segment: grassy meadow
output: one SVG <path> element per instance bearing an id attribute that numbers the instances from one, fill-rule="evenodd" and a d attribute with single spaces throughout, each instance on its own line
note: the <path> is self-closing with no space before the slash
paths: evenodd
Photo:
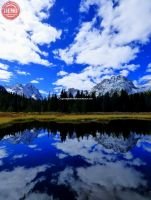
<path id="1" fill-rule="evenodd" d="M 100 113 L 74 114 L 54 113 L 0 113 L 0 128 L 2 128 L 6 126 L 10 126 L 15 123 L 23 123 L 37 121 L 41 121 L 41 122 L 46 121 L 62 123 L 68 122 L 66 123 L 75 123 L 94 122 L 108 122 L 112 120 L 151 120 L 151 113 Z"/>

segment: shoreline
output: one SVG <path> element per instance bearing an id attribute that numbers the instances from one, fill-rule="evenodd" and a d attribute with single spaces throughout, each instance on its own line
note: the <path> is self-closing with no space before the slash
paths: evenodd
<path id="1" fill-rule="evenodd" d="M 57 113 L 5 113 L 1 112 L 0 115 L 0 129 L 10 126 L 14 124 L 24 123 L 35 122 L 47 122 L 66 123 L 93 123 L 91 122 L 98 123 L 107 123 L 111 121 L 118 120 L 142 120 L 151 121 L 151 113 L 93 113 L 77 114 Z"/>

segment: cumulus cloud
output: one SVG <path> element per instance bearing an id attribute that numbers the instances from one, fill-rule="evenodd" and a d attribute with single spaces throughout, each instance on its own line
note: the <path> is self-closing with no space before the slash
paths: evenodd
<path id="1" fill-rule="evenodd" d="M 58 52 L 59 56 L 68 64 L 74 63 L 94 65 L 101 65 L 110 67 L 114 66 L 118 67 L 119 65 L 128 63 L 136 57 L 139 50 L 139 44 L 144 44 L 149 41 L 149 39 L 151 32 L 151 22 L 148 20 L 151 16 L 151 4 L 150 0 L 145 1 L 133 0 L 118 0 L 119 6 L 114 7 L 114 3 L 110 0 L 105 1 L 103 0 L 95 0 L 91 1 L 87 0 L 81 3 L 80 11 L 84 12 L 88 12 L 89 8 L 93 5 L 97 5 L 97 13 L 91 21 L 82 23 L 80 29 L 75 38 L 73 43 L 65 49 L 60 49 Z M 99 28 L 96 28 L 96 24 L 99 17 L 100 23 Z M 144 20 L 146 22 L 144 25 Z M 135 45 L 131 44 L 135 43 Z"/>
<path id="2" fill-rule="evenodd" d="M 14 20 L 9 20 L 5 19 L 1 14 L 0 17 L 0 42 L 1 46 L 0 51 L 0 59 L 11 61 L 16 61 L 19 63 L 24 64 L 35 63 L 44 65 L 48 66 L 50 64 L 47 58 L 48 53 L 43 51 L 41 48 L 44 45 L 49 45 L 59 39 L 61 35 L 61 31 L 43 21 L 49 17 L 50 10 L 56 1 L 52 0 L 47 0 L 43 1 L 39 0 L 32 0 L 28 1 L 16 0 L 20 7 L 21 12 L 18 18 Z M 3 0 L 0 3 L 0 7 L 7 1 Z"/>
<path id="3" fill-rule="evenodd" d="M 18 167 L 16 168 L 12 171 L 2 171 L 0 174 L 0 179 L 3 180 L 3 183 L 0 188 L 1 198 L 4 199 L 9 200 L 10 198 L 10 193 L 11 195 L 11 199 L 13 199 L 15 200 L 23 198 L 25 194 L 29 193 L 33 187 L 38 181 L 32 182 L 32 180 L 34 180 L 38 174 L 38 173 L 42 172 L 46 170 L 47 166 L 43 166 L 27 169 L 23 167 Z M 11 180 L 10 178 L 11 176 Z"/>
<path id="4" fill-rule="evenodd" d="M 139 78 L 138 83 L 138 84 L 142 84 L 141 85 L 149 90 L 150 90 L 151 86 L 151 63 L 149 63 L 146 68 L 146 73 L 142 76 Z"/>
<path id="5" fill-rule="evenodd" d="M 9 82 L 13 75 L 13 73 L 9 71 L 8 72 L 9 66 L 8 65 L 0 63 L 0 81 L 7 82 Z"/>
<path id="6" fill-rule="evenodd" d="M 82 22 L 76 35 L 73 42 L 68 46 L 64 49 L 60 49 L 54 52 L 56 56 L 57 56 L 68 64 L 75 64 L 73 63 L 88 65 L 93 66 L 94 72 L 97 65 L 100 68 L 112 68 L 114 74 L 115 71 L 120 69 L 120 74 L 127 76 L 131 71 L 135 71 L 138 67 L 134 67 L 133 70 L 128 68 L 124 69 L 126 64 L 127 65 L 135 59 L 140 51 L 141 45 L 145 45 L 150 40 L 151 32 L 151 20 L 147 20 L 151 18 L 151 0 L 142 1 L 144 0 L 119 0 L 115 1 L 109 0 L 82 0 L 80 7 L 80 12 L 85 15 L 90 11 L 91 6 L 95 6 L 96 13 L 92 19 L 92 20 L 86 22 Z M 59 81 L 61 83 L 67 80 L 67 77 L 63 77 L 63 79 L 57 81 L 57 86 Z M 72 73 L 69 76 L 74 78 L 76 75 Z M 90 80 L 86 79 L 88 81 Z"/>
<path id="7" fill-rule="evenodd" d="M 151 74 L 147 74 L 139 78 L 138 83 L 138 84 L 142 85 L 142 88 L 144 88 L 148 90 L 151 90 Z"/>
<path id="8" fill-rule="evenodd" d="M 5 64 L 0 63 L 0 69 L 3 70 L 8 70 L 9 66 Z"/>
<path id="9" fill-rule="evenodd" d="M 100 199 L 100 195 L 105 200 L 118 198 L 124 200 L 126 199 L 125 194 L 133 199 L 142 199 L 143 197 L 137 192 L 139 187 L 147 187 L 147 182 L 144 176 L 144 174 L 137 170 L 134 166 L 141 166 L 145 164 L 142 160 L 137 159 L 130 150 L 125 153 L 120 154 L 125 159 L 118 160 L 120 151 L 118 154 L 115 150 L 120 141 L 121 145 L 123 139 L 123 147 L 129 145 L 122 136 L 114 137 L 108 135 L 104 135 L 106 139 L 102 141 L 107 144 L 108 142 L 109 149 L 100 143 L 98 143 L 98 139 L 102 136 L 99 132 L 97 138 L 93 138 L 92 136 L 80 138 L 78 140 L 75 138 L 73 139 L 67 138 L 64 143 L 56 143 L 54 144 L 58 149 L 62 151 L 63 155 L 58 155 L 59 158 L 63 159 L 69 156 L 79 156 L 86 161 L 92 165 L 85 167 L 79 167 L 75 168 L 69 167 L 65 168 L 62 172 L 57 173 L 58 177 L 57 183 L 60 185 L 65 184 L 73 190 L 78 193 L 77 199 L 90 199 Z M 140 143 L 141 145 L 144 139 L 140 139 Z M 125 195 L 121 195 L 124 191 Z M 143 199 L 149 199 L 148 197 Z M 115 140 L 117 143 L 114 144 Z M 76 148 L 71 148 L 74 146 Z"/>
<path id="10" fill-rule="evenodd" d="M 54 84 L 54 85 L 58 86 L 62 86 L 67 89 L 70 88 L 74 88 L 76 87 L 78 89 L 86 89 L 88 90 L 94 86 L 94 84 L 91 80 L 91 78 L 92 76 L 94 80 L 95 79 L 98 77 L 99 68 L 95 68 L 97 69 L 93 70 L 92 71 L 93 67 L 87 67 L 87 68 L 82 71 L 82 72 L 78 74 L 79 73 L 72 73 L 68 74 L 57 80 Z"/>
<path id="11" fill-rule="evenodd" d="M 39 78 L 37 78 L 37 80 L 42 81 L 45 79 L 42 77 Z"/>
<path id="12" fill-rule="evenodd" d="M 96 165 L 85 168 L 79 168 L 75 170 L 71 168 L 67 168 L 59 174 L 58 184 L 60 185 L 65 184 L 69 187 L 69 185 L 72 189 L 72 190 L 76 191 L 78 195 L 77 198 L 78 200 L 89 199 L 100 199 L 100 195 L 104 200 L 120 198 L 122 200 L 123 200 L 127 199 L 123 193 L 124 192 L 128 196 L 133 199 L 143 199 L 143 196 L 141 194 L 137 193 L 136 189 L 140 186 L 146 186 L 146 181 L 142 178 L 144 178 L 142 174 L 135 170 L 136 169 L 126 167 L 123 162 L 117 162 L 115 163 L 106 163 L 105 165 L 99 166 L 101 165 Z M 149 199 L 149 197 L 148 198 L 144 198 L 145 200 Z M 75 176 L 76 173 L 76 178 Z"/>
<path id="13" fill-rule="evenodd" d="M 148 74 L 140 78 L 140 82 L 147 81 L 151 80 L 151 74 Z"/>
<path id="14" fill-rule="evenodd" d="M 32 80 L 31 83 L 35 84 L 39 84 L 39 81 L 37 80 Z"/>
<path id="15" fill-rule="evenodd" d="M 32 75 L 28 72 L 27 72 L 20 70 L 16 70 L 16 73 L 19 75 L 21 75 L 25 76 Z"/>
<path id="16" fill-rule="evenodd" d="M 39 84 L 41 80 L 42 81 L 45 79 L 43 78 L 36 78 L 36 79 L 31 81 L 31 83 L 35 84 Z"/>
<path id="17" fill-rule="evenodd" d="M 53 196 L 48 196 L 48 195 L 44 193 L 40 193 L 36 192 L 34 194 L 34 192 L 30 194 L 29 193 L 28 200 L 38 200 L 36 199 L 43 200 L 53 200 Z"/>
<path id="18" fill-rule="evenodd" d="M 64 76 L 68 74 L 68 73 L 64 71 L 61 71 L 57 73 L 57 76 Z"/>
<path id="19" fill-rule="evenodd" d="M 146 136 L 141 140 L 138 141 L 137 146 L 137 147 L 142 148 L 146 151 L 150 153 L 151 151 L 151 141 L 149 136 L 148 135 Z"/>
<path id="20" fill-rule="evenodd" d="M 123 70 L 120 72 L 120 76 L 121 75 L 125 77 L 127 77 L 129 75 L 129 71 L 127 70 Z"/>
<path id="21" fill-rule="evenodd" d="M 48 96 L 49 93 L 47 91 L 43 90 L 39 90 L 40 93 L 45 96 Z"/>
<path id="22" fill-rule="evenodd" d="M 146 73 L 147 72 L 151 72 L 151 63 L 149 63 L 147 67 Z"/>
<path id="23" fill-rule="evenodd" d="M 8 155 L 7 151 L 5 150 L 6 149 L 1 147 L 0 150 L 0 159 L 6 158 Z"/>
<path id="24" fill-rule="evenodd" d="M 123 45 L 128 44 L 132 42 L 146 43 L 148 41 L 151 34 L 151 22 L 148 22 L 148 19 L 151 17 L 151 4 L 150 0 L 142 1 L 144 0 L 116 0 L 116 2 L 111 0 L 92 0 L 94 1 L 88 0 L 85 1 L 83 0 L 81 4 L 80 10 L 83 12 L 88 12 L 89 9 L 91 5 L 95 5 L 99 7 L 98 10 L 98 16 L 103 18 L 102 19 L 101 26 L 103 29 L 104 27 L 103 34 L 105 30 L 111 36 L 113 40 L 113 44 Z M 147 21 L 147 23 L 144 23 L 144 21 Z M 116 4 L 117 6 L 114 5 Z"/>
<path id="25" fill-rule="evenodd" d="M 116 162 L 117 160 L 117 156 L 120 154 L 125 159 L 125 164 L 127 164 L 130 166 L 135 166 L 144 165 L 143 161 L 137 158 L 135 158 L 131 153 L 131 157 L 129 156 L 130 150 L 131 149 L 136 145 L 135 140 L 134 138 L 130 137 L 126 139 L 121 135 L 117 136 L 116 138 L 114 134 L 109 136 L 110 135 L 104 134 L 102 135 L 98 133 L 97 137 L 93 138 L 92 136 L 80 138 L 77 141 L 77 138 L 72 139 L 68 138 L 66 140 L 64 143 L 55 143 L 54 146 L 58 147 L 56 148 L 62 151 L 61 155 L 62 154 L 63 154 L 67 156 L 81 156 L 86 161 L 91 164 L 105 164 L 109 162 Z M 107 158 L 106 155 L 104 158 L 104 154 L 108 154 Z M 138 134 L 135 138 L 140 137 Z M 71 147 L 75 146 L 75 148 L 74 149 Z M 142 142 L 140 138 L 140 143 Z"/>
<path id="26" fill-rule="evenodd" d="M 112 67 L 98 66 L 89 66 L 87 67 L 79 73 L 72 73 L 64 74 L 64 76 L 60 78 L 55 82 L 53 84 L 59 87 L 60 86 L 64 87 L 66 89 L 70 88 L 74 88 L 82 90 L 88 90 L 92 89 L 92 87 L 99 83 L 104 79 L 106 78 L 110 78 L 113 74 L 114 76 L 114 71 L 117 70 L 116 67 Z M 139 65 L 138 65 L 130 64 L 132 65 L 127 65 L 119 66 L 118 69 L 120 74 L 124 76 L 127 76 L 130 70 L 131 71 L 135 71 L 138 67 L 139 69 Z"/>

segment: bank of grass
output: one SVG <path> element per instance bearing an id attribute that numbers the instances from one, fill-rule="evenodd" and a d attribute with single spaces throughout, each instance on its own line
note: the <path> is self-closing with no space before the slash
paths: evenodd
<path id="1" fill-rule="evenodd" d="M 7 127 L 5 126 L 10 126 L 15 123 L 19 123 L 34 122 L 34 121 L 41 122 L 46 121 L 62 123 L 75 123 L 94 122 L 106 122 L 106 123 L 113 120 L 150 120 L 151 122 L 151 113 L 97 113 L 77 114 L 73 114 L 53 113 L 0 113 L 0 128 Z"/>

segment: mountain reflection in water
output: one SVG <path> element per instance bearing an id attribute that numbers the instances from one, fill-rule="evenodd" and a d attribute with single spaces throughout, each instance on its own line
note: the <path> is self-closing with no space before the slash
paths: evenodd
<path id="1" fill-rule="evenodd" d="M 72 200 L 76 199 L 81 200 L 130 200 L 147 200 L 151 199 L 151 137 L 151 123 L 146 121 L 115 121 L 108 124 L 87 123 L 79 124 L 36 123 L 22 124 L 17 124 L 1 130 L 0 151 L 0 200 L 53 200 Z"/>

